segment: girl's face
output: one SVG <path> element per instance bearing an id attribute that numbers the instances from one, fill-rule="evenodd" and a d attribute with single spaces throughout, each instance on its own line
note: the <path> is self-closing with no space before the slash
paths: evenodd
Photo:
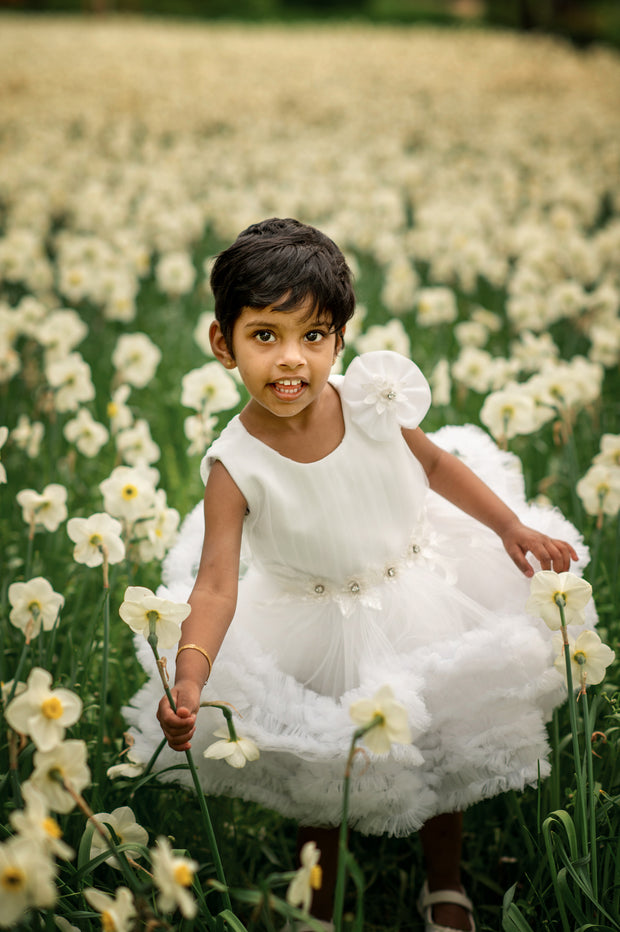
<path id="1" fill-rule="evenodd" d="M 293 310 L 282 311 L 273 305 L 263 308 L 244 307 L 235 323 L 232 337 L 233 355 L 228 351 L 217 321 L 211 327 L 211 344 L 216 357 L 228 368 L 236 367 L 253 401 L 265 411 L 278 418 L 298 415 L 317 400 L 324 388 L 337 354 L 339 338 L 331 329 L 331 322 L 326 318 L 308 314 L 308 303 Z"/>

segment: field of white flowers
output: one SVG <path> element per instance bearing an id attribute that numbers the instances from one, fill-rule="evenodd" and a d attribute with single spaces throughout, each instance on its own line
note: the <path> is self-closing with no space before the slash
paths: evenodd
<path id="1" fill-rule="evenodd" d="M 521 457 L 529 496 L 560 507 L 581 530 L 593 556 L 585 575 L 594 588 L 603 640 L 617 651 L 620 641 L 620 421 L 620 55 L 602 47 L 579 52 L 553 39 L 494 32 L 321 25 L 294 28 L 111 19 L 29 18 L 14 15 L 0 19 L 0 682 L 0 927 L 30 930 L 279 929 L 287 885 L 293 878 L 294 827 L 271 813 L 229 800 L 208 800 L 208 811 L 186 790 L 171 791 L 131 761 L 122 709 L 143 680 L 127 621 L 136 630 L 164 608 L 135 587 L 154 590 L 181 519 L 203 495 L 197 467 L 205 448 L 243 403 L 243 389 L 212 363 L 207 337 L 212 305 L 207 283 L 211 257 L 250 223 L 268 216 L 293 216 L 321 227 L 343 247 L 355 272 L 359 309 L 348 334 L 344 365 L 358 352 L 387 347 L 411 356 L 431 379 L 435 402 L 424 426 L 474 422 Z M 465 875 L 482 930 L 620 929 L 620 666 L 615 662 L 601 683 L 551 722 L 554 773 L 539 789 L 478 804 L 466 813 Z M 368 930 L 418 930 L 414 901 L 423 874 L 416 840 L 372 840 L 351 838 Z M 225 875 L 236 895 L 216 889 Z M 349 888 L 345 910 L 360 906 Z"/>

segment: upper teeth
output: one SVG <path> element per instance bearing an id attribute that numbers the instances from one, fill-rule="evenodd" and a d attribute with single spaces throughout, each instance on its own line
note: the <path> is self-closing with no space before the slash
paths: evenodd
<path id="1" fill-rule="evenodd" d="M 297 385 L 301 385 L 301 379 L 283 379 L 277 381 L 277 384 L 286 386 Z"/>

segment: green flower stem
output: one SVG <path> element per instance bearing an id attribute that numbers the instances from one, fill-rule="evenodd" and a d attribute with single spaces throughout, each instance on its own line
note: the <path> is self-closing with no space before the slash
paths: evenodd
<path id="1" fill-rule="evenodd" d="M 232 905 L 216 838 L 204 793 L 201 786 L 191 750 L 186 750 L 185 754 L 196 792 L 206 832 L 209 845 L 213 858 L 217 878 L 225 888 L 222 892 L 226 907 L 232 912 Z M 157 648 L 157 636 L 154 622 L 151 622 L 149 635 L 147 639 L 154 655 L 164 690 L 172 710 L 176 713 L 176 705 L 172 696 Z"/>
<path id="2" fill-rule="evenodd" d="M 345 770 L 343 788 L 342 818 L 340 827 L 337 874 L 334 901 L 333 920 L 336 932 L 342 932 L 342 927 L 346 873 L 346 867 L 348 852 L 348 816 L 350 792 L 350 781 L 353 761 L 356 751 L 356 744 L 364 735 L 377 725 L 383 724 L 385 718 L 380 714 L 376 714 L 368 724 L 357 729 L 353 734 Z"/>
<path id="3" fill-rule="evenodd" d="M 30 523 L 28 537 L 26 561 L 24 571 L 24 579 L 28 580 L 30 577 L 32 569 L 34 543 L 34 539 L 36 523 L 34 516 Z"/>
<path id="4" fill-rule="evenodd" d="M 230 742 L 238 742 L 238 736 L 233 722 L 232 711 L 230 707 L 222 703 L 214 702 L 201 703 L 201 707 L 211 707 L 220 709 L 225 717 L 228 729 Z"/>
<path id="5" fill-rule="evenodd" d="M 16 691 L 29 649 L 30 645 L 29 641 L 25 639 L 15 672 L 13 678 L 11 689 L 5 703 L 5 709 L 7 707 L 14 697 Z"/>
<path id="6" fill-rule="evenodd" d="M 58 782 L 71 797 L 90 823 L 102 838 L 110 851 L 116 858 L 121 868 L 124 877 L 128 885 L 135 894 L 139 888 L 137 879 L 129 867 L 125 853 L 119 850 L 113 836 L 113 831 L 106 832 L 101 824 L 97 819 L 93 811 L 81 794 L 77 792 L 59 770 L 51 770 L 49 774 L 50 778 Z"/>
<path id="7" fill-rule="evenodd" d="M 591 726 L 587 692 L 585 687 L 581 695 L 584 727 L 587 778 L 589 793 L 589 822 L 592 890 L 594 900 L 598 900 L 597 838 L 596 833 L 596 814 L 595 809 L 596 803 L 591 742 Z"/>
<path id="8" fill-rule="evenodd" d="M 108 687 L 109 665 L 110 633 L 110 588 L 104 588 L 103 617 L 103 643 L 102 666 L 97 740 L 95 764 L 95 786 L 97 795 L 100 801 L 102 800 L 103 768 L 103 757 L 105 733 L 105 713 Z"/>
<path id="9" fill-rule="evenodd" d="M 586 799 L 579 744 L 577 720 L 576 699 L 573 686 L 570 647 L 568 640 L 563 600 L 561 596 L 556 596 L 555 601 L 560 613 L 565 662 L 568 696 L 569 715 L 571 728 L 576 783 L 577 811 L 577 820 L 583 856 L 587 856 L 588 848 Z"/>
<path id="10" fill-rule="evenodd" d="M 551 811 L 557 811 L 560 807 L 560 741 L 559 718 L 557 707 L 553 710 L 552 725 L 552 754 L 551 791 Z"/>

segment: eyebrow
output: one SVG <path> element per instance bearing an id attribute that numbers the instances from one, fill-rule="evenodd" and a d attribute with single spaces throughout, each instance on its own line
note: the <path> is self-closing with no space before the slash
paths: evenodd
<path id="1" fill-rule="evenodd" d="M 245 324 L 244 329 L 247 330 L 260 328 L 265 329 L 273 329 L 276 324 L 273 320 L 269 321 L 256 320 L 252 320 Z"/>
<path id="2" fill-rule="evenodd" d="M 258 329 L 274 329 L 277 325 L 277 321 L 272 320 L 262 320 L 252 320 L 245 323 L 244 328 L 245 330 Z M 316 321 L 308 321 L 310 329 L 322 326 L 330 327 L 330 322 L 326 319 L 323 318 Z"/>

